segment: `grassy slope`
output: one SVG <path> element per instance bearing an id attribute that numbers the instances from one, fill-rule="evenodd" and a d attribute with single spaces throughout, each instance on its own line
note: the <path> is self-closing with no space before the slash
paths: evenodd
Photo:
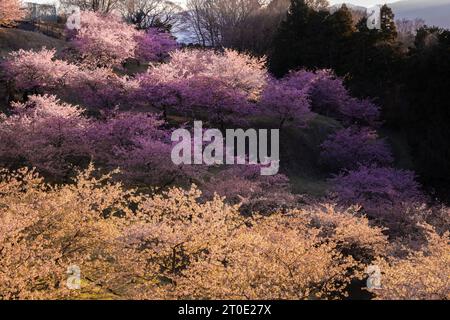
<path id="1" fill-rule="evenodd" d="M 51 48 L 55 48 L 59 51 L 64 46 L 65 42 L 61 40 L 49 37 L 41 33 L 10 28 L 0 28 L 0 59 L 5 56 L 9 53 L 16 50 L 23 49 L 27 50 L 32 49 L 37 50 L 45 46 L 49 49 Z"/>
<path id="2" fill-rule="evenodd" d="M 342 127 L 339 122 L 331 118 L 320 115 L 316 115 L 305 127 L 285 126 L 280 133 L 280 164 L 284 173 L 288 175 L 292 185 L 292 189 L 295 193 L 308 194 L 312 196 L 321 196 L 325 195 L 329 175 L 319 164 L 320 145 L 324 142 L 328 135 Z M 254 125 L 259 128 L 271 128 L 273 121 L 268 120 L 264 121 L 259 121 Z"/>
<path id="3" fill-rule="evenodd" d="M 337 130 L 342 128 L 339 122 L 331 118 L 318 115 L 309 122 L 307 127 L 303 128 L 289 128 L 280 137 L 282 146 L 284 144 L 289 148 L 283 148 L 282 156 L 286 166 L 288 175 L 292 184 L 293 191 L 297 193 L 302 193 L 314 196 L 324 196 L 328 187 L 327 181 L 329 174 L 324 171 L 319 164 L 320 145 L 324 142 L 328 135 Z"/>

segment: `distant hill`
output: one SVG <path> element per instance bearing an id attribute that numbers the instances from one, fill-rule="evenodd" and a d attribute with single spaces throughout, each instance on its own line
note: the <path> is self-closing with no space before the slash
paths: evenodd
<path id="1" fill-rule="evenodd" d="M 450 0 L 403 0 L 388 4 L 393 10 L 397 19 L 404 19 L 402 18 L 411 19 L 420 18 L 426 21 L 426 24 L 430 26 L 437 26 L 450 29 Z M 358 11 L 365 11 L 366 7 L 345 3 L 350 9 Z M 330 11 L 334 11 L 340 8 L 343 4 L 337 4 L 330 7 Z M 384 1 L 380 1 L 381 4 Z"/>
<path id="2" fill-rule="evenodd" d="M 350 10 L 357 11 L 362 11 L 366 12 L 366 10 L 367 8 L 363 6 L 358 6 L 350 3 L 342 3 L 340 4 L 336 4 L 329 7 L 330 11 L 330 12 L 334 12 L 341 8 L 343 4 L 345 4 Z"/>
<path id="3" fill-rule="evenodd" d="M 393 10 L 397 18 L 406 18 L 408 19 L 421 18 L 426 21 L 426 24 L 430 26 L 433 25 L 446 28 L 450 28 L 450 0 L 404 0 L 393 3 L 389 4 L 389 5 Z"/>

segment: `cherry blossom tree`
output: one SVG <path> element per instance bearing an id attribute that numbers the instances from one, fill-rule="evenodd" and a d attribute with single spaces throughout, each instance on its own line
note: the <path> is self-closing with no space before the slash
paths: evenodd
<path id="1" fill-rule="evenodd" d="M 235 51 L 227 49 L 223 52 L 216 52 L 212 50 L 188 50 L 178 50 L 171 53 L 169 62 L 148 70 L 151 77 L 155 77 L 161 81 L 168 82 L 176 80 L 187 79 L 195 76 L 219 79 L 229 87 L 240 91 L 246 95 L 249 99 L 253 99 L 257 97 L 265 86 L 268 76 L 265 67 L 265 60 L 256 58 L 246 54 L 239 53 Z"/>
<path id="2" fill-rule="evenodd" d="M 72 171 L 72 165 L 81 164 L 89 160 L 86 148 L 85 131 L 91 124 L 89 120 L 83 117 L 83 110 L 78 107 L 61 102 L 54 96 L 30 96 L 26 103 L 13 103 L 13 114 L 8 117 L 3 115 L 0 124 L 0 134 L 2 143 L 0 145 L 0 158 L 3 166 L 29 165 L 37 168 L 44 173 L 56 177 L 65 177 Z"/>
<path id="3" fill-rule="evenodd" d="M 315 72 L 302 70 L 289 73 L 283 80 L 287 85 L 298 89 L 307 91 L 310 96 L 311 102 L 312 110 L 319 113 L 327 115 L 336 115 L 341 105 L 345 102 L 348 97 L 348 92 L 343 83 L 342 79 L 337 78 L 331 70 L 319 70 Z"/>
<path id="4" fill-rule="evenodd" d="M 60 60 L 55 57 L 56 49 L 49 49 L 43 48 L 39 51 L 27 50 L 21 50 L 10 53 L 9 57 L 1 65 L 7 79 L 14 82 L 17 89 L 37 93 L 42 91 L 52 93 L 72 83 L 78 77 L 79 69 L 76 65 Z"/>
<path id="5" fill-rule="evenodd" d="M 311 100 L 311 107 L 312 111 L 328 116 L 334 117 L 340 120 L 346 125 L 367 125 L 375 127 L 379 125 L 379 118 L 380 114 L 379 107 L 369 99 L 359 99 L 351 97 L 344 84 L 343 79 L 339 78 L 330 70 L 319 70 L 315 72 L 301 70 L 296 72 L 292 72 L 286 76 L 283 80 L 287 85 L 298 89 L 307 91 Z"/>
<path id="6" fill-rule="evenodd" d="M 447 231 L 441 235 L 430 225 L 422 224 L 421 227 L 425 229 L 427 233 L 427 244 L 417 251 L 409 250 L 407 258 L 391 257 L 387 259 L 379 259 L 376 263 L 383 271 L 383 275 L 382 279 L 383 290 L 374 290 L 377 299 L 396 300 L 447 300 L 450 294 L 450 281 L 448 276 L 450 273 L 450 246 L 449 241 L 450 233 Z"/>
<path id="7" fill-rule="evenodd" d="M 218 53 L 211 50 L 178 50 L 170 53 L 170 61 L 150 68 L 147 73 L 138 75 L 139 88 L 132 93 L 131 99 L 138 105 L 145 105 L 157 108 L 166 114 L 169 109 L 174 109 L 188 116 L 205 115 L 213 123 L 222 126 L 226 123 L 241 123 L 245 116 L 253 113 L 255 108 L 253 101 L 259 96 L 267 82 L 267 72 L 264 67 L 264 61 L 253 57 L 228 50 L 222 53 Z"/>
<path id="8" fill-rule="evenodd" d="M 107 114 L 104 119 L 96 122 L 86 133 L 89 144 L 89 151 L 95 162 L 107 169 L 121 168 L 119 176 L 123 181 L 142 186 L 165 186 L 195 180 L 203 172 L 201 167 L 179 166 L 172 163 L 171 156 L 172 144 L 168 131 L 163 128 L 164 122 L 151 114 L 122 112 Z"/>
<path id="9" fill-rule="evenodd" d="M 161 31 L 155 28 L 151 28 L 146 31 L 139 34 L 135 37 L 137 44 L 135 53 L 135 57 L 139 60 L 144 62 L 155 61 L 164 61 L 169 55 L 169 53 L 177 48 L 177 44 L 173 36 L 169 33 Z"/>
<path id="10" fill-rule="evenodd" d="M 2 0 L 0 3 L 0 25 L 7 26 L 13 25 L 15 21 L 19 20 L 24 17 L 25 13 L 25 11 L 21 9 L 20 1 L 16 0 Z"/>
<path id="11" fill-rule="evenodd" d="M 212 125 L 217 125 L 223 129 L 225 125 L 230 123 L 235 124 L 243 124 L 245 117 L 251 114 L 255 107 L 248 102 L 246 96 L 238 89 L 230 87 L 220 79 L 201 76 L 195 76 L 178 82 L 177 86 L 181 103 L 180 108 L 183 112 L 191 112 L 196 117 L 206 116 Z"/>
<path id="12" fill-rule="evenodd" d="M 106 67 L 119 66 L 128 59 L 134 57 L 135 52 L 137 45 L 135 38 L 139 33 L 134 27 L 123 22 L 119 17 L 112 14 L 102 14 L 97 12 L 87 11 L 82 11 L 80 19 L 81 23 L 80 29 L 76 30 L 74 35 L 70 42 L 72 48 L 77 52 L 77 56 L 83 63 L 93 67 Z"/>
<path id="13" fill-rule="evenodd" d="M 62 60 L 55 57 L 56 50 L 48 50 L 44 48 L 38 52 L 21 50 L 11 53 L 7 60 L 2 63 L 2 66 L 5 71 L 5 77 L 10 81 L 14 83 L 15 88 L 25 94 L 30 93 L 40 93 L 55 94 L 67 101 L 78 103 L 86 107 L 107 108 L 111 108 L 121 105 L 127 105 L 129 95 L 137 89 L 138 85 L 137 81 L 126 76 L 120 76 L 114 72 L 109 68 L 86 68 L 85 65 L 79 65 Z"/>
<path id="14" fill-rule="evenodd" d="M 378 127 L 380 124 L 380 108 L 374 103 L 369 99 L 362 99 L 350 98 L 340 106 L 339 110 L 341 114 L 341 118 L 344 124 L 349 125 L 368 125 L 374 127 Z"/>
<path id="15" fill-rule="evenodd" d="M 64 91 L 59 94 L 68 100 L 84 105 L 82 106 L 98 109 L 107 109 L 111 110 L 117 107 L 124 107 L 131 108 L 134 106 L 132 101 L 129 98 L 132 94 L 139 86 L 138 81 L 128 76 L 121 76 L 116 73 L 110 68 L 97 68 L 93 69 L 80 69 L 76 77 Z"/>
<path id="16" fill-rule="evenodd" d="M 332 189 L 336 194 L 340 203 L 345 206 L 354 205 L 361 205 L 364 211 L 372 216 L 382 218 L 396 215 L 400 216 L 406 212 L 411 207 L 422 204 L 426 199 L 420 188 L 420 186 L 415 179 L 414 173 L 410 171 L 372 166 L 362 166 L 355 170 L 342 173 L 331 179 Z"/>
<path id="17" fill-rule="evenodd" d="M 384 165 L 390 165 L 393 161 L 393 157 L 387 145 L 384 140 L 378 138 L 376 131 L 366 128 L 349 127 L 338 131 L 330 135 L 326 141 L 321 145 L 322 151 L 320 155 L 323 163 L 332 170 L 349 169 L 355 169 L 360 165 L 369 165 L 373 164 Z"/>
<path id="18" fill-rule="evenodd" d="M 170 34 L 165 32 L 161 32 L 156 29 L 149 29 L 146 31 L 137 31 L 134 26 L 122 21 L 120 17 L 110 13 L 109 14 L 89 11 L 82 11 L 80 19 L 81 25 L 79 29 L 74 32 L 70 42 L 71 47 L 75 52 L 75 58 L 81 59 L 83 63 L 91 67 L 120 67 L 126 60 L 135 58 L 143 62 L 156 61 L 160 61 L 168 56 L 168 52 L 176 48 L 176 42 Z"/>
<path id="19" fill-rule="evenodd" d="M 306 89 L 301 90 L 287 85 L 282 81 L 272 80 L 266 87 L 263 93 L 260 101 L 261 111 L 266 114 L 276 118 L 279 124 L 280 130 L 286 122 L 293 122 L 299 126 L 304 126 L 311 117 L 312 114 L 310 110 L 310 101 Z"/>

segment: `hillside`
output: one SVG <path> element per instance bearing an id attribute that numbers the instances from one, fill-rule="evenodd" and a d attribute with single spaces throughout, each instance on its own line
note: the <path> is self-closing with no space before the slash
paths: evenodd
<path id="1" fill-rule="evenodd" d="M 21 49 L 29 50 L 30 49 L 39 49 L 44 46 L 48 48 L 55 48 L 59 51 L 64 45 L 64 41 L 47 36 L 41 33 L 36 32 L 17 29 L 9 28 L 0 28 L 0 60 L 10 52 Z"/>

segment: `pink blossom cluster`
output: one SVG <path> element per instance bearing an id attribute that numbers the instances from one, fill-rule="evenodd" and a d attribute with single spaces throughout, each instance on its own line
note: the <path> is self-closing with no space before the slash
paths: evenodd
<path id="1" fill-rule="evenodd" d="M 29 165 L 37 168 L 42 172 L 54 178 L 63 179 L 73 174 L 75 167 L 83 167 L 91 160 L 105 168 L 114 169 L 118 167 L 122 169 L 122 177 L 127 181 L 134 182 L 144 182 L 150 185 L 161 185 L 168 181 L 173 182 L 188 176 L 184 168 L 175 167 L 170 160 L 171 144 L 167 131 L 162 128 L 164 123 L 151 114 L 126 112 L 106 114 L 99 119 L 87 118 L 81 108 L 60 101 L 54 96 L 38 96 L 32 95 L 26 103 L 13 103 L 13 114 L 9 116 L 2 115 L 0 122 L 0 161 L 3 166 L 9 166 L 13 164 L 17 166 Z"/>
<path id="2" fill-rule="evenodd" d="M 62 60 L 55 59 L 56 50 L 43 48 L 39 51 L 33 51 L 19 50 L 11 53 L 6 61 L 2 62 L 2 67 L 6 78 L 14 82 L 17 89 L 33 92 L 44 90 L 48 92 L 55 91 L 75 81 L 78 76 L 79 68 L 75 65 Z"/>
<path id="3" fill-rule="evenodd" d="M 137 82 L 126 76 L 119 76 L 109 68 L 88 68 L 84 65 L 80 65 L 72 63 L 56 58 L 56 49 L 49 50 L 44 48 L 39 51 L 29 51 L 21 50 L 11 53 L 8 59 L 1 64 L 7 79 L 14 82 L 15 88 L 22 91 L 33 94 L 42 93 L 51 94 L 55 94 L 68 101 L 72 101 L 76 103 L 80 103 L 87 107 L 106 108 L 110 108 L 119 105 L 126 105 L 128 100 L 127 95 L 137 87 Z"/>
<path id="4" fill-rule="evenodd" d="M 245 54 L 240 54 L 234 51 L 228 50 L 221 52 L 216 52 L 212 50 L 178 50 L 171 53 L 169 62 L 150 67 L 146 73 L 137 75 L 136 79 L 139 83 L 139 88 L 131 94 L 131 99 L 138 105 L 152 106 L 165 112 L 171 108 L 187 116 L 208 118 L 214 125 L 223 125 L 227 123 L 239 123 L 256 108 L 252 100 L 257 98 L 265 86 L 268 77 L 263 60 L 257 59 Z"/>
<path id="5" fill-rule="evenodd" d="M 344 85 L 343 79 L 336 77 L 331 70 L 319 70 L 315 72 L 301 70 L 288 74 L 284 80 L 288 85 L 301 90 L 306 90 L 309 94 L 311 101 L 311 107 L 313 111 L 328 116 L 332 116 L 337 118 L 346 124 L 377 126 L 380 114 L 379 107 L 370 100 L 353 98 Z"/>
<path id="6" fill-rule="evenodd" d="M 323 163 L 332 170 L 351 169 L 355 169 L 362 165 L 369 165 L 373 164 L 384 165 L 390 165 L 393 161 L 393 157 L 389 148 L 384 140 L 378 138 L 377 132 L 372 129 L 365 127 L 361 128 L 355 127 L 350 127 L 338 131 L 330 135 L 326 141 L 321 146 L 322 151 L 320 155 Z"/>
<path id="7" fill-rule="evenodd" d="M 296 124 L 301 126 L 306 124 L 307 120 L 311 119 L 310 100 L 309 95 L 306 88 L 301 89 L 288 85 L 286 81 L 273 79 L 267 86 L 264 91 L 261 98 L 260 104 L 263 113 L 270 115 L 273 118 L 277 119 L 280 128 L 287 122 L 293 122 Z"/>
<path id="8" fill-rule="evenodd" d="M 163 32 L 155 28 L 152 28 L 148 30 L 137 35 L 135 38 L 137 45 L 135 52 L 135 57 L 140 61 L 146 62 L 149 61 L 163 61 L 169 56 L 169 52 L 174 51 L 177 47 L 176 42 L 171 34 L 166 32 Z"/>
<path id="9" fill-rule="evenodd" d="M 8 118 L 3 114 L 0 123 L 0 160 L 3 166 L 8 166 L 12 164 L 16 166 L 30 165 L 37 168 L 43 172 L 53 176 L 65 177 L 70 172 L 72 164 L 77 165 L 86 156 L 85 131 L 93 124 L 90 120 L 82 116 L 83 110 L 75 106 L 60 102 L 55 96 L 30 96 L 27 103 L 12 103 L 13 113 Z"/>
<path id="10" fill-rule="evenodd" d="M 71 47 L 76 52 L 76 56 L 84 63 L 92 67 L 120 67 L 126 60 L 134 58 L 144 62 L 153 61 L 158 61 L 164 58 L 168 52 L 176 48 L 176 42 L 170 34 L 153 29 L 146 31 L 141 31 L 137 30 L 131 25 L 124 23 L 121 18 L 113 14 L 102 14 L 97 12 L 87 11 L 82 11 L 80 19 L 81 25 L 79 29 L 74 32 L 71 39 Z"/>
<path id="11" fill-rule="evenodd" d="M 361 205 L 364 211 L 372 216 L 380 218 L 384 216 L 400 216 L 415 205 L 421 204 L 424 200 L 423 194 L 420 190 L 420 185 L 416 182 L 414 172 L 387 167 L 366 166 L 362 166 L 357 169 L 352 171 L 344 172 L 334 177 L 331 181 L 333 184 L 333 190 L 339 198 L 340 203 L 346 206 L 355 205 Z"/>

